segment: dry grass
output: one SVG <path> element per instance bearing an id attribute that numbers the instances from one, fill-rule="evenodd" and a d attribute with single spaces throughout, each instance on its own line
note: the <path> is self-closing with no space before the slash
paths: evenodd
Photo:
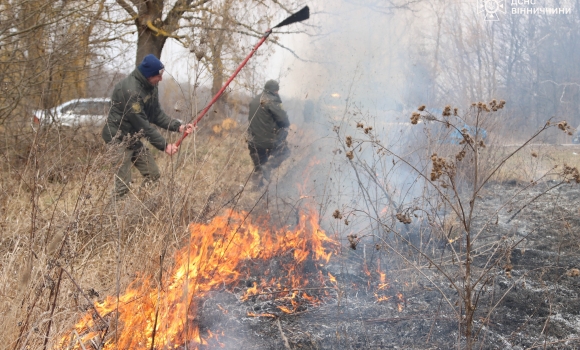
<path id="1" fill-rule="evenodd" d="M 498 181 L 514 181 L 528 182 L 539 177 L 548 172 L 555 167 L 557 171 L 564 163 L 573 167 L 580 167 L 580 145 L 569 145 L 565 146 L 559 145 L 540 145 L 536 144 L 528 146 L 508 160 L 498 173 L 494 179 Z M 497 150 L 498 156 L 505 156 L 513 152 L 517 148 L 514 146 L 503 146 Z"/>
<path id="2" fill-rule="evenodd" d="M 499 139 L 486 140 L 486 147 L 480 150 L 479 157 L 481 176 L 485 177 L 500 166 L 490 180 L 502 182 L 529 182 L 550 173 L 545 179 L 557 178 L 556 173 L 566 164 L 573 167 L 580 167 L 580 145 L 569 144 L 561 145 L 531 143 L 512 155 L 522 145 L 507 145 Z M 438 144 L 428 150 L 450 160 L 456 160 L 460 152 L 467 147 L 463 145 Z M 458 162 L 458 179 L 471 178 L 473 159 L 471 152 L 467 152 L 467 156 Z M 507 158 L 506 163 L 501 163 Z"/>
<path id="3" fill-rule="evenodd" d="M 160 182 L 152 188 L 141 188 L 141 176 L 135 171 L 131 195 L 118 203 L 112 199 L 113 178 L 109 155 L 97 132 L 74 130 L 38 134 L 35 139 L 13 144 L 0 154 L 4 158 L 0 172 L 0 226 L 2 233 L 0 244 L 0 310 L 2 314 L 0 340 L 9 349 L 44 348 L 45 336 L 49 334 L 47 348 L 99 299 L 109 295 L 118 295 L 139 273 L 156 277 L 171 265 L 172 252 L 181 246 L 188 236 L 187 226 L 191 222 L 204 222 L 228 208 L 250 211 L 260 200 L 261 193 L 245 186 L 252 169 L 245 140 L 244 126 L 226 120 L 209 123 L 193 137 L 187 138 L 177 156 L 171 157 L 152 149 L 163 174 Z M 508 160 L 491 180 L 498 181 L 528 181 L 542 175 L 554 166 L 566 163 L 572 166 L 580 166 L 580 146 L 540 146 L 530 145 Z M 303 146 L 295 152 L 302 161 L 313 160 L 324 150 L 313 147 L 314 131 L 303 128 L 290 134 Z M 484 173 L 494 168 L 499 160 L 515 149 L 491 141 L 481 154 Z M 441 221 L 437 229 L 453 242 L 460 234 L 458 217 L 448 216 Z M 288 160 L 274 175 L 288 174 L 300 183 L 312 174 L 300 172 L 302 168 L 311 169 L 312 165 L 299 166 Z M 438 154 L 452 158 L 460 151 L 460 145 L 446 145 L 436 150 Z M 178 134 L 170 134 L 168 139 L 175 140 Z M 311 158 L 299 152 L 310 152 Z M 467 165 L 460 171 L 469 171 Z"/>
<path id="4" fill-rule="evenodd" d="M 154 151 L 162 172 L 161 182 L 151 188 L 140 188 L 141 176 L 135 172 L 131 195 L 117 203 L 112 197 L 113 177 L 108 152 L 97 133 L 75 131 L 39 133 L 37 137 L 18 149 L 7 149 L 2 155 L 5 161 L 0 174 L 0 226 L 2 233 L 0 244 L 0 313 L 4 316 L 0 322 L 0 342 L 9 349 L 29 347 L 42 350 L 46 333 L 53 341 L 56 335 L 65 330 L 99 298 L 120 293 L 137 274 L 158 275 L 162 264 L 166 267 L 174 251 L 188 235 L 187 226 L 190 222 L 207 220 L 227 207 L 248 210 L 258 201 L 259 195 L 244 186 L 252 168 L 245 141 L 243 126 L 229 125 L 229 130 L 221 130 L 218 136 L 207 130 L 200 130 L 196 136 L 187 138 L 178 156 L 170 157 Z"/>

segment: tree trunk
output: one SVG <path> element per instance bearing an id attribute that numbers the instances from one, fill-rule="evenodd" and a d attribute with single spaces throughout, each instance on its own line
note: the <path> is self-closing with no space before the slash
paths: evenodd
<path id="1" fill-rule="evenodd" d="M 212 73 L 213 78 L 211 91 L 212 95 L 214 95 L 220 90 L 223 85 L 224 81 L 224 70 L 222 61 L 220 56 L 218 56 L 213 58 L 212 63 L 213 72 Z"/>
<path id="2" fill-rule="evenodd" d="M 214 52 L 215 55 L 212 59 L 212 74 L 213 78 L 211 92 L 212 96 L 215 96 L 222 87 L 224 82 L 224 71 L 223 64 L 221 59 L 220 52 Z M 225 103 L 224 94 L 215 102 L 214 108 L 217 113 L 218 117 L 223 117 L 225 113 Z"/>
<path id="3" fill-rule="evenodd" d="M 149 54 L 153 54 L 160 59 L 161 53 L 165 43 L 168 37 L 161 35 L 155 35 L 155 33 L 146 26 L 140 25 L 139 28 L 138 41 L 137 48 L 136 61 L 136 65 L 139 65 L 144 57 Z"/>

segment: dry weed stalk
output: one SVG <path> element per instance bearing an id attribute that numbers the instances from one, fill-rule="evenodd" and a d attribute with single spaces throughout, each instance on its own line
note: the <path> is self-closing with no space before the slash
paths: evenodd
<path id="1" fill-rule="evenodd" d="M 349 148 L 354 144 L 371 146 L 378 156 L 371 165 L 367 164 L 368 160 L 357 160 L 351 150 L 349 159 L 362 193 L 370 191 L 368 183 L 362 181 L 363 176 L 370 179 L 377 179 L 376 169 L 382 160 L 381 155 L 390 155 L 393 164 L 402 163 L 421 179 L 425 189 L 420 197 L 427 220 L 418 219 L 417 224 L 408 226 L 411 222 L 409 215 L 405 214 L 404 203 L 392 204 L 390 208 L 391 216 L 367 210 L 366 214 L 382 226 L 385 234 L 374 234 L 381 242 L 378 246 L 387 248 L 413 267 L 439 290 L 457 319 L 467 349 L 474 349 L 482 328 L 476 324 L 476 313 L 479 309 L 482 294 L 500 273 L 509 277 L 512 269 L 511 252 L 523 239 L 508 243 L 508 240 L 499 240 L 488 246 L 482 246 L 481 234 L 494 225 L 500 212 L 513 205 L 520 206 L 510 220 L 529 205 L 559 186 L 571 182 L 580 183 L 580 176 L 577 168 L 566 165 L 560 173 L 553 167 L 535 178 L 495 210 L 494 214 L 475 225 L 475 218 L 482 193 L 506 163 L 549 128 L 556 127 L 565 132 L 570 132 L 566 122 L 547 123 L 514 150 L 498 158 L 489 157 L 487 133 L 484 129 L 489 127 L 494 115 L 504 108 L 506 102 L 494 100 L 488 103 L 480 102 L 472 104 L 471 108 L 461 116 L 458 108 L 447 105 L 440 116 L 432 115 L 423 104 L 410 115 L 411 125 L 418 125 L 422 120 L 424 125 L 441 125 L 445 129 L 450 129 L 462 138 L 456 143 L 448 147 L 449 157 L 439 155 L 436 149 L 441 147 L 441 141 L 436 141 L 425 148 L 427 153 L 417 160 L 383 144 L 379 137 L 364 129 L 364 124 L 358 121 L 356 126 L 370 136 L 358 138 L 349 135 L 344 144 Z M 409 227 L 419 230 L 424 223 L 428 226 L 424 228 L 451 250 L 450 255 L 438 257 L 428 245 L 411 237 Z M 522 206 L 517 200 L 518 194 L 525 193 L 541 181 L 548 179 L 556 179 L 553 185 L 546 188 Z M 435 282 L 437 275 L 447 280 L 451 289 L 457 293 L 458 303 L 453 302 L 452 297 Z M 437 273 L 430 277 L 424 272 L 425 266 L 420 261 L 426 261 L 429 269 L 434 268 Z M 403 252 L 409 248 L 420 259 L 410 260 Z M 374 180 L 378 191 L 388 192 L 383 183 Z M 484 260 L 484 268 L 474 265 L 475 258 Z M 403 245 L 398 247 L 389 237 L 395 235 Z M 364 195 L 370 209 L 374 204 L 369 196 Z M 489 309 L 494 311 L 498 302 Z M 407 210 L 417 205 L 412 203 Z"/>
<path id="2" fill-rule="evenodd" d="M 208 144 L 205 140 L 212 135 L 196 136 L 204 139 L 200 147 L 193 137 L 183 144 L 181 154 L 173 158 L 158 157 L 163 176 L 155 187 L 132 186 L 132 193 L 122 201 L 114 201 L 112 195 L 113 180 L 109 153 L 98 136 L 93 138 L 80 130 L 48 129 L 37 132 L 29 160 L 22 163 L 15 154 L 4 151 L 2 156 L 12 166 L 1 174 L 2 195 L 0 201 L 3 212 L 2 224 L 5 234 L 0 242 L 0 263 L 3 267 L 1 275 L 3 300 L 0 304 L 3 331 L 0 340 L 11 349 L 33 348 L 48 349 L 51 342 L 68 330 L 79 314 L 99 298 L 117 293 L 133 280 L 136 273 L 160 275 L 169 259 L 159 259 L 181 245 L 188 235 L 187 224 L 193 221 L 207 220 L 220 213 L 224 207 L 246 207 L 254 204 L 260 194 L 243 191 L 251 167 L 249 158 L 237 156 L 246 152 L 241 127 L 230 123 L 228 127 L 237 129 Z M 117 325 L 114 321 L 105 336 L 114 336 Z M 21 213 L 32 213 L 26 219 Z"/>

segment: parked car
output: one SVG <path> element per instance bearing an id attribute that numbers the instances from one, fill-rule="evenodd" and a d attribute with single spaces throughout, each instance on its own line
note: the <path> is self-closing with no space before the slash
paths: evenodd
<path id="1" fill-rule="evenodd" d="M 109 112 L 111 106 L 111 102 L 109 98 L 85 98 L 72 100 L 50 109 L 46 110 L 39 110 L 33 111 L 33 124 L 45 126 L 49 125 L 54 125 L 70 127 L 83 126 L 87 126 L 103 124 Z"/>

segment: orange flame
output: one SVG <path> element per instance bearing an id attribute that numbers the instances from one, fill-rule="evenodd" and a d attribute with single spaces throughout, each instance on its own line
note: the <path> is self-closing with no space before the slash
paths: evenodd
<path id="1" fill-rule="evenodd" d="M 256 295 L 259 293 L 258 287 L 256 282 L 253 282 L 253 286 L 246 291 L 246 292 L 241 298 L 242 302 L 250 298 L 249 297 Z"/>
<path id="2" fill-rule="evenodd" d="M 377 290 L 389 289 L 389 285 L 386 281 L 386 273 L 382 272 L 379 270 L 378 270 L 380 281 L 380 282 L 377 287 Z"/>
<path id="3" fill-rule="evenodd" d="M 402 293 L 400 292 L 398 293 L 397 294 L 397 298 L 399 301 L 397 305 L 398 307 L 398 311 L 401 312 L 403 311 L 405 301 Z"/>
<path id="4" fill-rule="evenodd" d="M 291 310 L 291 309 L 281 305 L 276 307 L 280 308 L 279 309 L 286 313 L 290 314 L 294 312 L 294 310 Z"/>
<path id="5" fill-rule="evenodd" d="M 330 282 L 333 282 L 331 283 L 336 284 L 336 282 L 337 282 L 335 277 L 329 272 L 328 273 L 328 274 Z"/>
<path id="6" fill-rule="evenodd" d="M 377 302 L 382 302 L 387 301 L 391 299 L 391 297 L 382 295 L 384 296 L 379 295 L 376 293 L 374 294 L 377 300 Z"/>
<path id="7" fill-rule="evenodd" d="M 153 341 L 156 348 L 174 348 L 186 343 L 190 349 L 196 349 L 215 335 L 209 331 L 204 339 L 200 333 L 196 317 L 198 305 L 196 300 L 205 296 L 209 291 L 226 286 L 233 286 L 250 273 L 243 262 L 250 259 L 268 259 L 278 256 L 288 257 L 292 254 L 293 260 L 284 265 L 279 280 L 270 279 L 269 284 L 277 287 L 280 293 L 295 290 L 289 297 L 295 311 L 299 295 L 297 291 L 309 282 L 302 278 L 295 272 L 307 258 L 321 262 L 328 262 L 332 253 L 323 246 L 337 247 L 338 243 L 328 237 L 318 224 L 319 219 L 316 211 L 301 215 L 299 225 L 292 231 L 264 229 L 252 224 L 247 213 L 230 211 L 227 215 L 217 217 L 208 224 L 192 223 L 189 228 L 191 234 L 189 245 L 176 253 L 174 268 L 162 284 L 163 288 L 157 289 L 151 278 L 142 277 L 133 282 L 119 298 L 109 297 L 103 302 L 94 304 L 96 312 L 88 313 L 74 326 L 74 331 L 61 338 L 55 349 L 92 349 L 92 343 L 98 344 L 100 349 L 151 349 Z M 260 287 L 268 286 L 266 281 L 253 284 L 241 298 L 260 297 Z M 249 317 L 277 317 L 269 313 L 259 314 L 248 312 Z M 310 301 L 314 298 L 302 293 L 303 301 Z M 292 313 L 292 309 L 278 306 L 282 311 Z M 105 325 L 105 317 L 112 326 Z M 271 296 L 276 293 L 263 293 Z"/>
<path id="8" fill-rule="evenodd" d="M 392 298 L 384 295 L 381 295 L 376 292 L 382 291 L 386 291 L 390 286 L 386 278 L 386 273 L 381 271 L 380 266 L 380 259 L 377 259 L 377 272 L 379 275 L 379 282 L 380 282 L 377 286 L 376 291 L 374 294 L 377 299 L 377 302 L 387 301 L 388 300 Z"/>

